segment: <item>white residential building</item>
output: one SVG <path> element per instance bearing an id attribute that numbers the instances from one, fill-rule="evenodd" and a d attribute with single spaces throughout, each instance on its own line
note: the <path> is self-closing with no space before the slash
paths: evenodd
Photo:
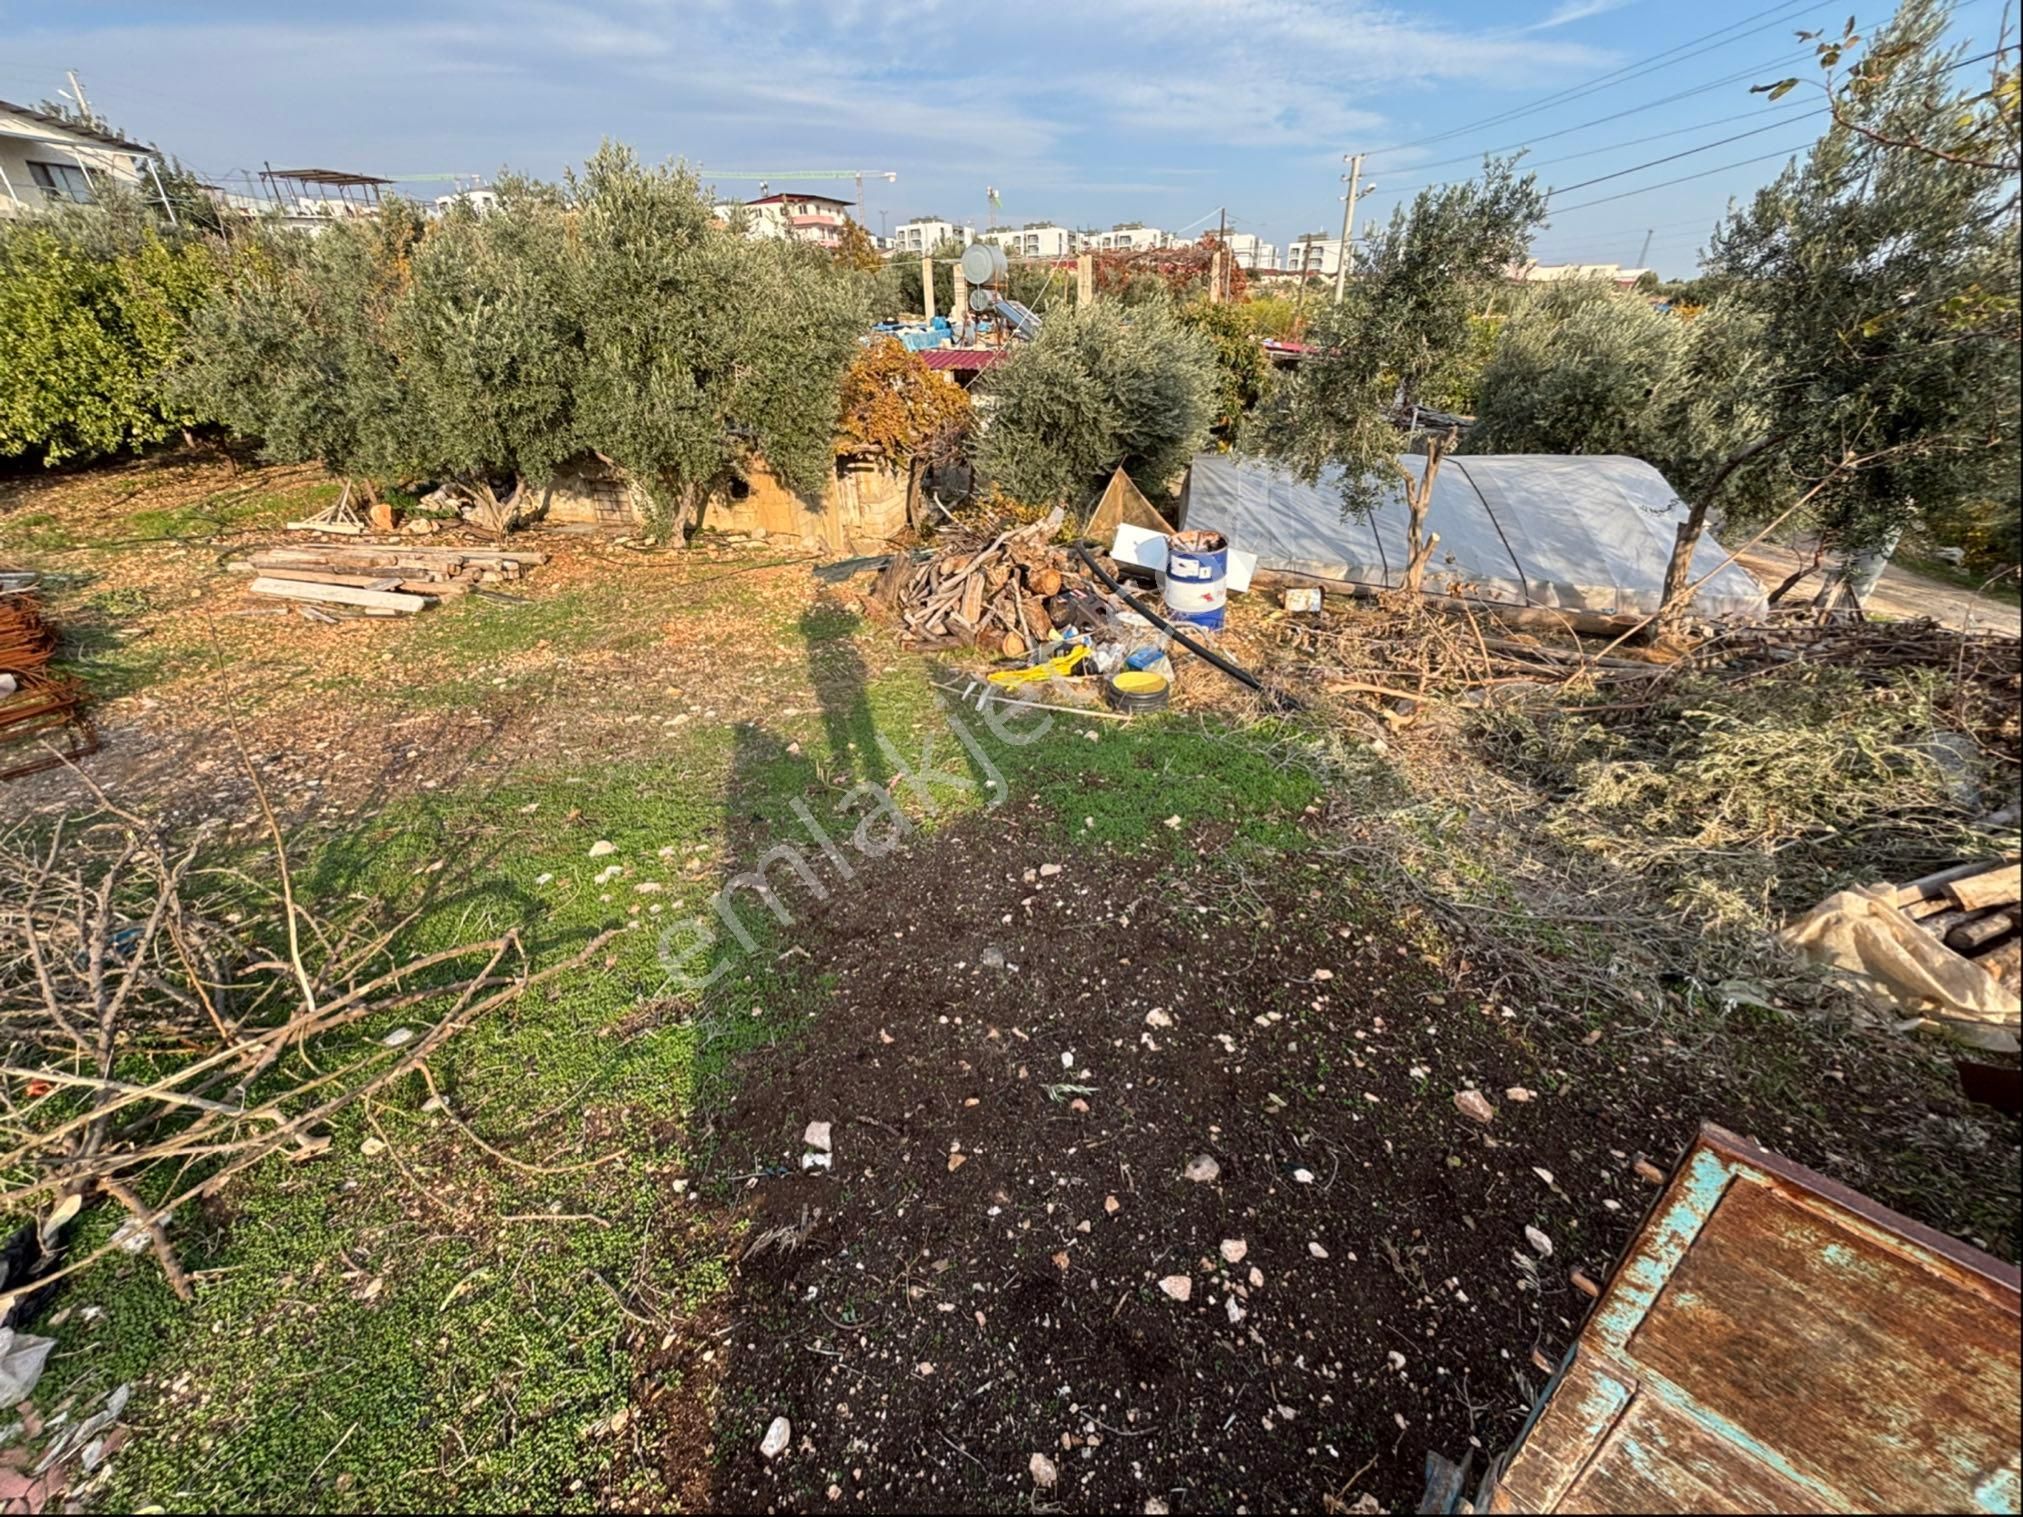
<path id="1" fill-rule="evenodd" d="M 1294 238 L 1288 246 L 1285 266 L 1288 271 L 1309 276 L 1333 277 L 1341 267 L 1342 253 L 1342 239 L 1319 233 L 1310 233 Z"/>
<path id="2" fill-rule="evenodd" d="M 27 215 L 59 203 L 90 204 L 97 198 L 100 186 L 109 181 L 151 190 L 146 168 L 154 150 L 103 131 L 84 127 L 38 110 L 0 101 L 0 215 Z"/>
<path id="3" fill-rule="evenodd" d="M 457 191 L 452 194 L 436 197 L 433 203 L 438 216 L 446 214 L 454 205 L 465 205 L 469 207 L 479 216 L 487 215 L 497 207 L 498 197 L 495 190 L 480 186 Z"/>
<path id="4" fill-rule="evenodd" d="M 1234 263 L 1247 271 L 1276 269 L 1278 252 L 1276 245 L 1263 241 L 1254 234 L 1237 232 L 1228 234 L 1225 240 Z"/>
<path id="5" fill-rule="evenodd" d="M 1077 233 L 1068 228 L 1054 224 L 1032 223 L 1019 228 L 1003 228 L 988 230 L 982 234 L 982 240 L 1000 245 L 1009 256 L 1055 258 L 1072 256 L 1078 249 Z"/>
<path id="6" fill-rule="evenodd" d="M 1588 280 L 1609 282 L 1623 289 L 1632 289 L 1649 270 L 1638 268 L 1625 268 L 1615 263 L 1548 265 L 1533 262 L 1523 265 L 1513 265 L 1508 276 L 1514 281 L 1522 283 L 1553 283 Z"/>
<path id="7" fill-rule="evenodd" d="M 1080 239 L 1083 251 L 1144 251 L 1165 248 L 1172 244 L 1172 236 L 1163 230 L 1138 223 L 1124 223 L 1102 232 L 1084 233 Z"/>
<path id="8" fill-rule="evenodd" d="M 905 222 L 892 230 L 889 247 L 894 254 L 926 254 L 945 243 L 955 242 L 967 246 L 976 240 L 975 228 L 971 225 L 957 224 L 931 217 L 922 217 Z"/>

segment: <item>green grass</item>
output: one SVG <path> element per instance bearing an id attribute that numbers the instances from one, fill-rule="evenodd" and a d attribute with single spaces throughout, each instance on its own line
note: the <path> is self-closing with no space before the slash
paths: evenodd
<path id="1" fill-rule="evenodd" d="M 227 490 L 175 507 L 135 511 L 119 529 L 118 538 L 125 543 L 149 541 L 201 541 L 228 534 L 278 528 L 289 520 L 300 519 L 335 503 L 343 489 L 338 482 L 322 482 L 284 493 L 257 493 Z"/>
<path id="2" fill-rule="evenodd" d="M 79 545 L 69 530 L 52 512 L 26 512 L 0 518 L 0 547 L 20 552 L 48 553 L 62 551 Z"/>

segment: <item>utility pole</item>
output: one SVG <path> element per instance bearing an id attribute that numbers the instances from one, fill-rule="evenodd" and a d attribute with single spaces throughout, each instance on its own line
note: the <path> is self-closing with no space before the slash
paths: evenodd
<path id="1" fill-rule="evenodd" d="M 1351 167 L 1348 177 L 1348 189 L 1345 201 L 1340 246 L 1333 298 L 1336 304 L 1343 299 L 1352 242 L 1353 220 L 1354 212 L 1359 196 L 1360 177 L 1364 158 L 1362 154 L 1346 155 Z"/>
<path id="2" fill-rule="evenodd" d="M 1227 226 L 1226 205 L 1219 208 L 1218 217 L 1217 249 L 1213 264 L 1213 281 L 1211 301 L 1219 303 L 1227 299 L 1225 286 L 1227 263 Z"/>
<path id="3" fill-rule="evenodd" d="M 96 118 L 91 108 L 80 80 L 75 70 L 66 70 L 66 76 L 70 86 L 71 97 L 77 106 L 86 126 L 96 126 Z"/>
<path id="4" fill-rule="evenodd" d="M 1640 269 L 1646 267 L 1646 261 L 1655 229 L 1647 229 L 1635 266 Z"/>

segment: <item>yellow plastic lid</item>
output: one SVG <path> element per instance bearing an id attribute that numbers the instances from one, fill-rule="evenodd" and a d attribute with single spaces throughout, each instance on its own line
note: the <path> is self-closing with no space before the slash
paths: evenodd
<path id="1" fill-rule="evenodd" d="M 1153 694 L 1165 688 L 1168 683 L 1164 676 L 1148 671 L 1126 670 L 1118 672 L 1112 679 L 1112 687 L 1124 695 L 1144 695 Z"/>

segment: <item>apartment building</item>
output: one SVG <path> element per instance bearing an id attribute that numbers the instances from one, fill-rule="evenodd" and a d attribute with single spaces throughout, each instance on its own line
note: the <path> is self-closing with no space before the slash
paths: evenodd
<path id="1" fill-rule="evenodd" d="M 1161 229 L 1134 222 L 1118 224 L 1107 231 L 1085 233 L 1081 235 L 1081 249 L 1088 251 L 1126 251 L 1137 252 L 1159 249 L 1171 245 L 1173 237 Z"/>
<path id="2" fill-rule="evenodd" d="M 1078 251 L 1079 238 L 1072 229 L 1050 223 L 1030 223 L 1018 228 L 1003 228 L 988 230 L 982 234 L 982 241 L 995 243 L 1004 249 L 1008 256 L 1052 258 L 1070 257 Z"/>
<path id="3" fill-rule="evenodd" d="M 966 246 L 976 240 L 975 227 L 965 224 L 958 224 L 928 216 L 915 218 L 895 227 L 890 235 L 890 251 L 894 254 L 925 255 L 944 243 L 956 242 Z"/>

